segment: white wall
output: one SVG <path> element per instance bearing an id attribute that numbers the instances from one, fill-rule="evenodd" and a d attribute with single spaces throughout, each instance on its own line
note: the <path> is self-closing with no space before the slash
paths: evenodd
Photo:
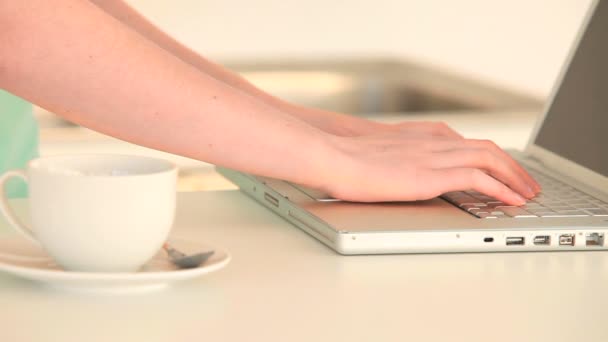
<path id="1" fill-rule="evenodd" d="M 363 1 L 289 0 L 128 0 L 131 4 L 167 31 L 202 54 L 218 61 L 227 60 L 265 58 L 365 56 L 394 56 L 417 60 L 444 68 L 543 96 L 549 92 L 591 0 L 459 0 L 367 0 Z"/>

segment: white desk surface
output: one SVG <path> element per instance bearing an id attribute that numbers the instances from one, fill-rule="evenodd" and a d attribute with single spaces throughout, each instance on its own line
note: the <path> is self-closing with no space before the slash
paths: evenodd
<path id="1" fill-rule="evenodd" d="M 237 191 L 179 193 L 175 234 L 225 247 L 234 256 L 232 261 L 224 270 L 150 294 L 110 296 L 85 295 L 49 289 L 34 283 L 0 273 L 0 341 L 342 341 L 608 341 L 608 252 L 514 253 L 431 255 L 340 256 L 305 233 L 287 223 Z M 0 221 L 0 238 L 7 235 L 6 225 Z M 15 201 L 16 206 L 24 208 L 25 201 Z"/>

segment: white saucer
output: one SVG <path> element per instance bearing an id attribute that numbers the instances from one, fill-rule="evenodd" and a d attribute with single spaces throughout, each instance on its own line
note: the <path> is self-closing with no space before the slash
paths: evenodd
<path id="1" fill-rule="evenodd" d="M 169 242 L 181 251 L 191 253 L 213 250 L 214 254 L 203 264 L 198 267 L 190 269 L 179 269 L 169 261 L 164 251 L 160 251 L 153 259 L 138 272 L 132 273 L 109 273 L 75 272 L 65 271 L 52 260 L 42 248 L 18 236 L 13 235 L 9 236 L 0 236 L 0 270 L 24 278 L 41 282 L 54 287 L 84 292 L 123 293 L 141 292 L 161 289 L 174 282 L 198 277 L 222 268 L 231 260 L 229 253 L 217 247 L 204 244 L 182 238 L 170 238 Z"/>

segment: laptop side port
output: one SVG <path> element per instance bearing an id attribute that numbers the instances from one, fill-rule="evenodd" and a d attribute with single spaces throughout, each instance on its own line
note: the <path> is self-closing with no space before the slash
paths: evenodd
<path id="1" fill-rule="evenodd" d="M 586 246 L 603 246 L 604 244 L 604 234 L 602 233 L 592 232 L 594 233 L 588 233 L 585 235 L 586 241 Z"/>
<path id="2" fill-rule="evenodd" d="M 276 207 L 279 207 L 279 200 L 273 196 L 266 192 L 264 194 L 264 199 L 271 204 Z"/>
<path id="3" fill-rule="evenodd" d="M 574 246 L 575 242 L 575 235 L 573 234 L 563 234 L 559 236 L 559 245 L 566 246 Z"/>
<path id="4" fill-rule="evenodd" d="M 535 236 L 533 240 L 534 245 L 550 245 L 551 239 L 552 238 L 548 235 L 542 235 L 538 236 Z"/>
<path id="5" fill-rule="evenodd" d="M 506 244 L 507 246 L 514 245 L 524 245 L 525 243 L 525 238 L 523 237 L 507 237 L 506 240 Z"/>

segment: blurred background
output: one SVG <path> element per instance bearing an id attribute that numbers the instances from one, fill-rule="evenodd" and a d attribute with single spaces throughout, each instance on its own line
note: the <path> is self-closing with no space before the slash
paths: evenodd
<path id="1" fill-rule="evenodd" d="M 590 0 L 519 0 L 503 1 L 469 0 L 452 1 L 440 0 L 367 0 L 354 1 L 294 0 L 128 0 L 128 2 L 165 30 L 193 49 L 215 60 L 252 60 L 261 59 L 389 56 L 422 62 L 542 96 L 548 93 L 586 12 L 590 4 Z"/>
<path id="2" fill-rule="evenodd" d="M 227 65 L 267 91 L 295 102 L 365 116 L 379 121 L 426 120 L 445 121 L 469 138 L 492 138 L 504 148 L 524 148 L 535 121 L 540 114 L 590 4 L 590 0 L 518 0 L 504 1 L 470 0 L 453 1 L 375 0 L 352 1 L 292 0 L 128 0 L 131 5 L 168 33 L 204 56 Z M 157 155 L 173 160 L 181 166 L 180 191 L 225 189 L 233 187 L 215 174 L 212 165 L 135 146 L 66 123 L 37 107 L 36 112 L 41 124 L 41 155 L 85 152 L 131 153 Z"/>

